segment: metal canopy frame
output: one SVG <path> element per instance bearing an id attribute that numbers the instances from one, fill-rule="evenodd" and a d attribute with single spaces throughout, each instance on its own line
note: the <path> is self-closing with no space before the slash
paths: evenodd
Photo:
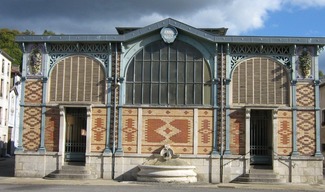
<path id="1" fill-rule="evenodd" d="M 117 34 L 116 35 L 112 34 L 76 35 L 54 35 L 50 36 L 40 35 L 22 35 L 16 37 L 16 42 L 79 42 L 127 42 L 167 26 L 173 26 L 182 31 L 193 35 L 214 43 L 241 43 L 264 44 L 280 44 L 313 45 L 325 45 L 325 37 L 296 37 L 274 36 L 222 36 L 215 34 L 210 33 L 201 29 L 196 28 L 178 21 L 171 18 L 168 18 L 161 21 L 147 26 L 142 28 L 137 29 L 121 35 Z"/>

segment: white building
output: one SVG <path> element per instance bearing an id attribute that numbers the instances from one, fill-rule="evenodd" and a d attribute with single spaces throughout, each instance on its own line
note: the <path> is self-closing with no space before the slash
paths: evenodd
<path id="1" fill-rule="evenodd" d="M 13 154 L 15 149 L 18 145 L 19 125 L 19 121 L 20 103 L 21 83 L 21 79 L 20 75 L 19 68 L 18 66 L 12 66 L 11 71 L 11 79 L 9 95 L 8 112 L 8 119 L 9 135 L 8 139 L 10 139 L 7 146 L 8 150 L 7 149 L 8 154 L 12 155 Z"/>
<path id="2" fill-rule="evenodd" d="M 1 63 L 0 70 L 0 142 L 1 156 L 3 156 L 7 154 L 7 144 L 9 139 L 8 118 L 8 102 L 10 86 L 11 65 L 11 63 L 13 60 L 9 55 L 4 52 L 4 51 L 0 50 L 0 65 Z"/>

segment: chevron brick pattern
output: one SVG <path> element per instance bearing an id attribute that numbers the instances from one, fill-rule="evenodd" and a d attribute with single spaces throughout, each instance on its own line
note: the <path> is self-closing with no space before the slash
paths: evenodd
<path id="1" fill-rule="evenodd" d="M 212 152 L 213 140 L 213 134 L 214 136 L 213 127 L 213 110 L 204 109 L 200 109 L 198 112 L 198 153 L 203 155 L 207 155 L 211 153 Z"/>
<path id="2" fill-rule="evenodd" d="M 301 155 L 306 156 L 310 156 L 314 155 L 315 151 L 316 144 L 315 139 L 315 113 L 312 111 L 298 111 L 297 114 L 297 143 L 298 151 Z"/>
<path id="3" fill-rule="evenodd" d="M 296 92 L 297 102 L 297 106 L 313 106 L 315 105 L 314 100 L 315 96 L 314 92 L 314 88 L 312 84 L 297 84 Z"/>
<path id="4" fill-rule="evenodd" d="M 46 109 L 45 117 L 46 121 L 45 126 L 46 124 L 45 131 L 45 147 L 47 151 L 52 152 L 58 152 L 59 144 L 59 137 L 60 121 L 60 117 L 59 108 L 57 107 L 50 107 Z"/>
<path id="5" fill-rule="evenodd" d="M 142 126 L 143 124 L 142 151 L 144 153 L 160 153 L 161 147 L 166 144 L 170 144 L 174 150 L 175 153 L 180 154 L 193 154 L 193 110 L 189 109 L 143 109 Z"/>
<path id="6" fill-rule="evenodd" d="M 26 107 L 24 111 L 24 120 L 23 139 L 23 146 L 26 151 L 37 151 L 40 145 L 40 135 L 41 129 L 40 131 L 41 125 L 41 108 L 39 107 Z"/>
<path id="7" fill-rule="evenodd" d="M 28 103 L 42 103 L 42 82 L 40 81 L 26 81 L 25 88 L 25 102 Z"/>
<path id="8" fill-rule="evenodd" d="M 291 154 L 292 150 L 292 112 L 290 111 L 278 111 L 278 129 L 277 133 L 278 150 L 278 154 L 281 155 L 287 156 Z"/>
<path id="9" fill-rule="evenodd" d="M 122 135 L 123 133 L 123 149 L 125 153 L 136 153 L 137 151 L 138 128 L 138 114 L 137 109 L 127 108 L 122 110 L 124 111 L 122 112 L 123 116 Z"/>
<path id="10" fill-rule="evenodd" d="M 105 150 L 106 138 L 106 120 L 107 110 L 104 108 L 93 108 L 92 111 L 92 123 L 91 146 L 91 151 L 94 152 L 103 152 L 104 148 Z"/>
<path id="11" fill-rule="evenodd" d="M 234 154 L 238 154 L 236 155 L 243 154 L 241 155 L 245 154 L 245 111 L 243 110 L 234 110 L 230 112 L 230 149 L 233 155 Z"/>

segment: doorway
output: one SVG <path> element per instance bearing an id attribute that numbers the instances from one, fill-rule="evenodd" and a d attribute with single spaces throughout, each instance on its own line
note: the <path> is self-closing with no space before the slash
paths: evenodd
<path id="1" fill-rule="evenodd" d="M 68 162 L 85 162 L 86 144 L 87 122 L 87 112 L 86 108 L 66 108 L 66 129 L 65 150 L 65 161 Z"/>
<path id="2" fill-rule="evenodd" d="M 250 148 L 251 164 L 254 165 L 271 165 L 272 163 L 272 141 L 273 137 L 272 130 L 272 111 L 270 110 L 251 110 L 250 125 Z"/>

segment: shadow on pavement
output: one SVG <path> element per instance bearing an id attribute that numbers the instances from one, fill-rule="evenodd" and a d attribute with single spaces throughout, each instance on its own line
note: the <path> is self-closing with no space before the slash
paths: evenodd
<path id="1" fill-rule="evenodd" d="M 0 157 L 0 177 L 14 177 L 15 163 L 15 158 L 14 156 L 12 157 L 6 158 Z"/>

